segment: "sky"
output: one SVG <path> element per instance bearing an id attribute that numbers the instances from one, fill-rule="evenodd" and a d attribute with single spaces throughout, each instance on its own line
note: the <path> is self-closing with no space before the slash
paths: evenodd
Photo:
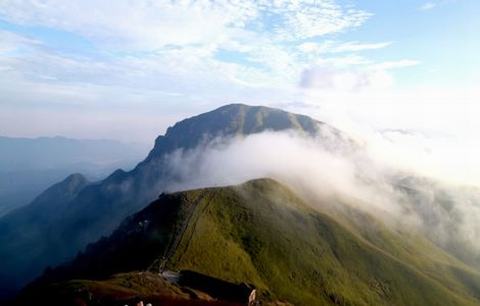
<path id="1" fill-rule="evenodd" d="M 79 138 L 108 138 L 149 143 L 177 120 L 231 103 L 267 105 L 309 115 L 355 133 L 363 130 L 386 131 L 391 137 L 420 135 L 428 141 L 433 137 L 452 140 L 480 150 L 475 139 L 480 126 L 479 60 L 480 1 L 474 0 L 341 1 L 337 0 L 286 1 L 242 0 L 220 1 L 164 1 L 142 0 L 133 1 L 53 0 L 0 0 L 0 135 L 33 137 L 60 135 Z"/>

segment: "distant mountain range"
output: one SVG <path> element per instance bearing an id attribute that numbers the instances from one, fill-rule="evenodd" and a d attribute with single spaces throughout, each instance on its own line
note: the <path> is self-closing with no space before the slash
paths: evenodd
<path id="1" fill-rule="evenodd" d="M 69 305 L 73 300 L 90 305 L 113 305 L 131 303 L 138 298 L 174 305 L 242 305 L 251 290 L 256 287 L 260 301 L 267 305 L 478 305 L 480 301 L 480 259 L 468 249 L 468 242 L 451 240 L 459 230 L 461 219 L 454 208 L 461 200 L 476 201 L 477 190 L 460 190 L 464 198 L 454 198 L 452 192 L 428 180 L 404 175 L 392 176 L 386 188 L 400 192 L 405 216 L 413 216 L 425 224 L 425 231 L 413 232 L 409 229 L 386 225 L 384 221 L 360 208 L 359 201 L 347 195 L 342 199 L 314 198 L 299 195 L 287 186 L 269 178 L 256 179 L 237 186 L 216 187 L 169 193 L 171 185 L 181 179 L 172 168 L 171 157 L 177 153 L 203 149 L 229 139 L 243 138 L 265 132 L 292 132 L 305 138 L 314 139 L 327 151 L 337 155 L 361 150 L 361 145 L 340 130 L 308 117 L 266 107 L 232 104 L 182 121 L 169 128 L 164 136 L 159 136 L 148 156 L 131 171 L 116 170 L 103 180 L 91 182 L 81 175 L 74 174 L 48 189 L 31 203 L 0 218 L 0 287 L 4 296 L 11 296 L 27 283 L 35 279 L 16 299 L 17 304 L 47 303 L 51 305 Z M 450 233 L 439 235 L 436 229 L 446 216 Z"/>
<path id="2" fill-rule="evenodd" d="M 117 168 L 132 168 L 144 155 L 146 150 L 143 145 L 123 143 L 111 140 L 84 140 L 61 137 L 17 138 L 0 136 L 0 217 L 13 209 L 27 204 L 48 187 L 64 178 L 71 173 L 80 172 L 92 179 L 97 180 L 109 174 Z"/>

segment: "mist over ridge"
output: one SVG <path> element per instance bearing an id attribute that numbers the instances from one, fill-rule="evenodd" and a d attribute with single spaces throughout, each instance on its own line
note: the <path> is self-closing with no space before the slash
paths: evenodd
<path id="1" fill-rule="evenodd" d="M 256 178 L 271 177 L 291 187 L 305 197 L 310 204 L 321 210 L 335 209 L 336 202 L 340 208 L 344 204 L 360 209 L 377 217 L 395 228 L 406 228 L 426 234 L 434 242 L 479 266 L 480 247 L 478 243 L 480 235 L 480 226 L 477 221 L 480 217 L 480 190 L 472 186 L 463 186 L 440 177 L 428 177 L 421 171 L 416 172 L 410 168 L 402 168 L 401 162 L 397 168 L 394 161 L 376 156 L 369 151 L 368 143 L 349 139 L 348 146 L 342 139 L 327 136 L 329 127 L 322 133 L 322 126 L 319 126 L 321 137 L 314 137 L 293 131 L 267 131 L 246 136 L 218 137 L 194 149 L 179 149 L 166 156 L 167 164 L 173 179 L 166 187 L 168 191 L 175 191 L 206 187 L 232 185 Z"/>

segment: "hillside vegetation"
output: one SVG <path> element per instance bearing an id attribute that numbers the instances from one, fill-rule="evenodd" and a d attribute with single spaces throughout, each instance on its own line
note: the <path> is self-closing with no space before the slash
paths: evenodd
<path id="1" fill-rule="evenodd" d="M 394 232 L 372 217 L 354 210 L 337 217 L 314 210 L 286 187 L 270 179 L 258 179 L 238 186 L 202 189 L 164 195 L 140 212 L 127 219 L 113 235 L 90 246 L 71 263 L 49 272 L 23 293 L 24 300 L 48 283 L 56 283 L 72 279 L 101 279 L 117 273 L 148 270 L 155 273 L 163 267 L 175 271 L 189 270 L 237 284 L 248 283 L 257 288 L 262 301 L 283 301 L 298 305 L 478 305 L 480 294 L 480 274 L 454 259 L 427 241 L 404 232 Z"/>

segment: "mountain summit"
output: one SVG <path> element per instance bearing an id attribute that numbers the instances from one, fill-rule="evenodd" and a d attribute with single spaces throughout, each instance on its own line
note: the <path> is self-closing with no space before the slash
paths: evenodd
<path id="1" fill-rule="evenodd" d="M 307 116 L 294 114 L 278 109 L 270 108 L 262 106 L 250 106 L 242 104 L 230 104 L 209 112 L 180 121 L 173 126 L 167 129 L 165 136 L 159 136 L 156 141 L 155 146 L 150 155 L 154 155 L 158 152 L 162 154 L 166 147 L 172 148 L 179 147 L 186 149 L 195 147 L 203 141 L 220 136 L 248 135 L 262 132 L 267 130 L 276 131 L 288 130 L 290 129 L 302 132 L 314 136 L 319 132 L 319 126 L 325 124 Z"/>
<path id="2" fill-rule="evenodd" d="M 348 138 L 338 130 L 320 121 L 316 120 L 304 115 L 295 114 L 278 109 L 261 106 L 250 106 L 243 104 L 229 104 L 212 111 L 180 121 L 173 126 L 168 128 L 164 136 L 160 136 L 156 139 L 154 147 L 145 161 L 147 162 L 158 157 L 162 157 L 165 153 L 179 148 L 186 149 L 191 149 L 214 138 L 219 137 L 246 136 L 267 131 L 279 131 L 292 130 L 309 136 L 336 137 L 346 143 Z"/>

